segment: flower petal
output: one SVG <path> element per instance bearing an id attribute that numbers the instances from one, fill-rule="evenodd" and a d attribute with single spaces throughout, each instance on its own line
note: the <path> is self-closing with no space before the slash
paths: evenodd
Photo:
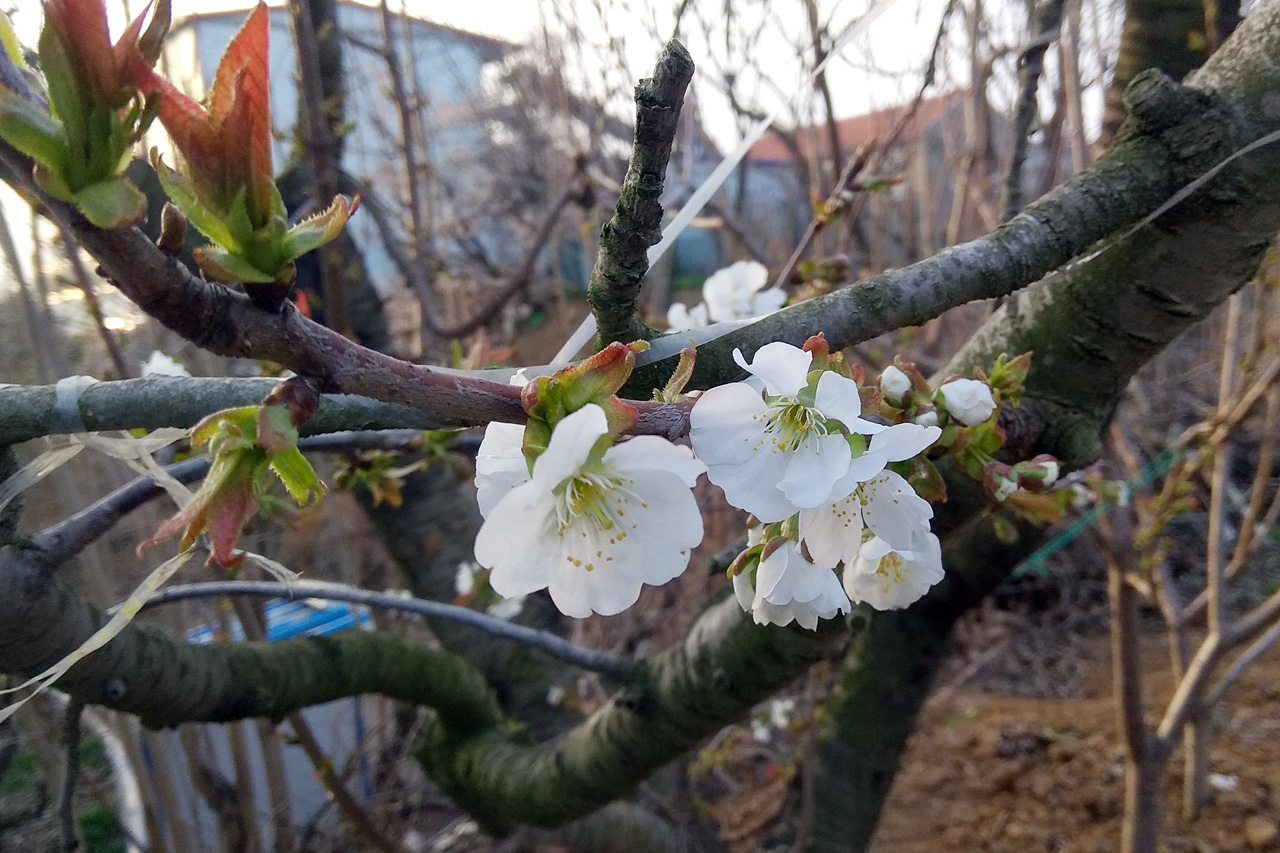
<path id="1" fill-rule="evenodd" d="M 799 517 L 799 535 L 816 565 L 831 568 L 842 562 L 848 563 L 857 558 L 862 541 L 863 522 L 860 502 L 855 494 L 822 507 L 801 510 Z"/>
<path id="2" fill-rule="evenodd" d="M 904 423 L 894 425 L 874 435 L 871 440 L 869 448 L 871 452 L 884 451 L 889 462 L 900 462 L 914 457 L 930 447 L 942 433 L 938 426 L 923 426 L 912 423 Z"/>
<path id="3" fill-rule="evenodd" d="M 751 612 L 755 594 L 749 571 L 743 571 L 733 577 L 732 582 L 735 597 L 742 609 L 746 612 Z"/>
<path id="4" fill-rule="evenodd" d="M 927 530 L 928 522 L 933 516 L 933 510 L 928 502 L 919 497 L 907 481 L 895 472 L 886 470 L 860 488 L 867 503 L 863 506 L 863 516 L 866 524 L 876 536 L 884 540 L 895 550 L 904 551 L 909 550 L 918 531 Z"/>
<path id="5" fill-rule="evenodd" d="M 689 552 L 703 540 L 702 517 L 691 489 L 680 478 L 665 471 L 633 471 L 609 497 L 614 499 L 607 506 L 615 523 L 613 529 L 596 534 L 602 539 L 596 548 L 585 556 L 590 564 L 615 569 L 639 581 L 655 585 L 661 585 L 682 574 L 688 564 Z"/>
<path id="6" fill-rule="evenodd" d="M 822 436 L 810 436 L 798 447 L 788 463 L 785 476 L 778 483 L 777 487 L 797 509 L 818 507 L 830 501 L 834 484 L 847 472 L 850 462 L 850 447 L 841 433 Z"/>
<path id="7" fill-rule="evenodd" d="M 818 379 L 815 401 L 816 408 L 826 417 L 835 419 L 851 430 L 860 419 L 862 408 L 859 389 L 856 382 L 832 371 L 826 371 Z"/>
<path id="8" fill-rule="evenodd" d="M 758 391 L 743 383 L 734 383 L 711 388 L 699 397 L 690 414 L 690 440 L 696 455 L 710 466 L 741 462 L 751 457 L 754 447 L 764 434 L 764 415 L 768 408 Z"/>
<path id="9" fill-rule="evenodd" d="M 493 509 L 508 492 L 530 479 L 527 461 L 521 450 L 524 428 L 519 425 L 494 422 L 488 425 L 476 457 L 476 478 L 477 499 L 482 516 L 487 518 Z"/>
<path id="10" fill-rule="evenodd" d="M 772 288 L 758 292 L 753 296 L 751 312 L 753 316 L 763 316 L 777 311 L 786 303 L 788 296 L 785 290 L 778 288 Z"/>
<path id="11" fill-rule="evenodd" d="M 556 424 L 547 448 L 535 461 L 532 478 L 539 488 L 548 493 L 580 468 L 587 459 L 596 441 L 608 431 L 607 419 L 603 409 L 595 404 L 589 404 L 565 417 Z"/>
<path id="12" fill-rule="evenodd" d="M 794 396 L 805 386 L 812 361 L 812 354 L 785 342 L 770 342 L 756 351 L 750 364 L 746 362 L 739 349 L 734 349 L 734 360 L 741 367 L 764 381 L 770 395 Z"/>
<path id="13" fill-rule="evenodd" d="M 478 563 L 491 570 L 490 584 L 495 591 L 506 598 L 522 595 L 547 587 L 564 558 L 555 525 L 555 507 L 550 492 L 540 494 L 533 482 L 527 482 L 511 491 L 498 502 L 478 533 L 475 546 L 475 556 Z"/>
<path id="14" fill-rule="evenodd" d="M 692 450 L 656 436 L 637 436 L 615 445 L 604 453 L 604 463 L 620 472 L 639 471 L 663 471 L 675 475 L 688 487 L 692 488 L 700 475 L 707 470 L 706 464 L 694 456 Z"/>

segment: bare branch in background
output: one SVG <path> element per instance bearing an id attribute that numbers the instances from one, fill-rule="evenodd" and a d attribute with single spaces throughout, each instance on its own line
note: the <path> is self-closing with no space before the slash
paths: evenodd
<path id="1" fill-rule="evenodd" d="M 1028 43 L 1019 56 L 1019 93 L 1015 108 L 1013 146 L 1005 176 L 1001 220 L 1008 221 L 1023 208 L 1024 167 L 1029 145 L 1029 137 L 1039 117 L 1039 110 L 1037 94 L 1046 52 L 1058 35 L 1065 0 L 1041 0 L 1036 7 Z"/>

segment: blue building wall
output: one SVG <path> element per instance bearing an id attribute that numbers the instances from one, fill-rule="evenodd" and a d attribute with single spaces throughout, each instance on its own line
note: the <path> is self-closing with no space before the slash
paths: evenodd
<path id="1" fill-rule="evenodd" d="M 412 18 L 396 17 L 396 47 L 408 88 L 421 94 L 428 139 L 427 168 L 465 186 L 471 171 L 483 168 L 474 155 L 487 141 L 483 124 L 468 116 L 482 100 L 482 75 L 485 65 L 500 58 L 508 45 Z M 338 26 L 348 38 L 343 45 L 346 117 L 350 129 L 345 141 L 343 168 L 378 193 L 386 210 L 400 210 L 405 174 L 399 147 L 400 121 L 384 59 L 359 44 L 382 45 L 382 19 L 378 9 L 342 2 L 337 7 Z M 273 151 L 277 171 L 287 162 L 298 119 L 297 60 L 287 8 L 270 9 L 270 68 L 272 117 L 277 136 Z M 248 10 L 192 16 L 175 26 L 175 38 L 169 42 L 180 50 L 193 50 L 194 57 L 174 57 L 179 65 L 193 64 L 204 87 L 213 79 L 221 55 L 247 15 Z M 376 286 L 385 294 L 395 286 L 400 277 L 369 216 L 356 215 L 349 227 L 364 251 L 367 266 Z M 502 246 L 501 235 L 486 236 L 497 248 Z M 433 198 L 434 206 L 448 205 L 448 198 Z"/>

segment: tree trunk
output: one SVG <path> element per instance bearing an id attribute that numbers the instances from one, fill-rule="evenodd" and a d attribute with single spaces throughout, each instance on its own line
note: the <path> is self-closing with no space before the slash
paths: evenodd
<path id="1" fill-rule="evenodd" d="M 1202 43 L 1205 23 L 1205 8 L 1202 0 L 1126 0 L 1120 48 L 1113 76 L 1106 92 L 1103 128 L 1097 144 L 1105 149 L 1127 115 L 1123 99 L 1124 90 L 1140 71 L 1157 67 L 1178 82 L 1204 62 L 1208 54 L 1207 49 L 1194 47 L 1193 33 L 1200 33 Z"/>

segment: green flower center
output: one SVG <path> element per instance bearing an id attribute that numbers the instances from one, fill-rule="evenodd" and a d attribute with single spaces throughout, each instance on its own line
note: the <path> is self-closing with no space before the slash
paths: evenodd
<path id="1" fill-rule="evenodd" d="M 623 516 L 624 494 L 614 494 L 620 491 L 618 482 L 600 472 L 579 471 L 566 481 L 556 505 L 558 534 L 562 536 L 568 528 L 581 519 L 594 523 L 599 530 L 611 530 L 615 524 L 614 515 Z"/>
<path id="2" fill-rule="evenodd" d="M 830 431 L 825 419 L 817 410 L 790 397 L 785 397 L 773 402 L 764 414 L 766 438 L 760 444 L 767 440 L 775 451 L 794 452 L 812 435 L 825 436 Z"/>

